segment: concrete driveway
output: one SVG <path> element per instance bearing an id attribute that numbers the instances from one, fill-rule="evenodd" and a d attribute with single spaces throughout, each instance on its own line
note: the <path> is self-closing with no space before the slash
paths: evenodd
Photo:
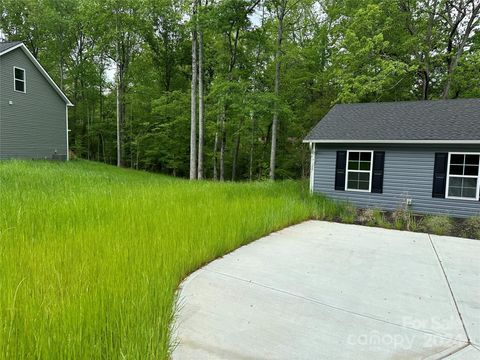
<path id="1" fill-rule="evenodd" d="M 274 233 L 209 264 L 186 279 L 182 285 L 178 300 L 179 306 L 174 332 L 176 345 L 172 359 L 229 359 L 234 360 L 275 359 L 444 359 L 467 360 L 480 359 L 480 241 L 316 221 L 309 221 Z"/>

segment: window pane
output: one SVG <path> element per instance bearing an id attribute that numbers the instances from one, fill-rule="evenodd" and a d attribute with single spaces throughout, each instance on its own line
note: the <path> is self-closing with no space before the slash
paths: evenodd
<path id="1" fill-rule="evenodd" d="M 450 196 L 468 198 L 476 198 L 477 178 L 453 177 L 449 177 L 449 184 L 448 195 Z"/>
<path id="2" fill-rule="evenodd" d="M 368 173 L 359 173 L 359 180 L 361 181 L 365 181 L 369 182 L 370 174 Z"/>
<path id="3" fill-rule="evenodd" d="M 467 164 L 474 165 L 478 165 L 479 161 L 479 155 L 466 155 L 465 159 L 465 163 Z"/>
<path id="4" fill-rule="evenodd" d="M 359 184 L 358 189 L 361 190 L 367 190 L 368 192 L 368 181 L 361 181 L 357 184 Z"/>
<path id="5" fill-rule="evenodd" d="M 361 173 L 353 172 L 349 172 L 348 175 L 348 179 L 351 180 L 358 181 L 359 179 L 359 174 Z"/>
<path id="6" fill-rule="evenodd" d="M 358 162 L 360 155 L 360 153 L 358 152 L 350 152 L 349 155 L 349 160 L 357 160 Z"/>
<path id="7" fill-rule="evenodd" d="M 348 169 L 351 170 L 358 170 L 359 162 L 357 161 L 349 161 L 348 165 Z"/>
<path id="8" fill-rule="evenodd" d="M 450 168 L 450 174 L 453 175 L 463 175 L 463 165 L 451 165 Z"/>
<path id="9" fill-rule="evenodd" d="M 457 187 L 461 187 L 462 185 L 462 178 L 458 177 L 450 177 L 449 182 L 450 186 Z"/>
<path id="10" fill-rule="evenodd" d="M 369 190 L 369 182 L 367 181 L 359 181 L 359 189 L 364 190 Z"/>
<path id="11" fill-rule="evenodd" d="M 464 161 L 464 155 L 454 154 L 452 154 L 450 163 L 453 164 L 458 164 L 463 165 Z"/>
<path id="12" fill-rule="evenodd" d="M 15 69 L 15 79 L 18 80 L 16 79 L 20 80 L 24 80 L 25 79 L 24 76 L 24 70 L 23 70 L 16 68 Z"/>
<path id="13" fill-rule="evenodd" d="M 349 178 L 348 183 L 347 189 L 351 189 L 355 190 L 358 189 L 358 181 L 352 180 L 350 180 Z"/>
<path id="14" fill-rule="evenodd" d="M 15 90 L 23 92 L 25 91 L 25 86 L 24 82 L 19 80 L 15 80 Z"/>
<path id="15" fill-rule="evenodd" d="M 362 161 L 360 163 L 360 170 L 369 171 L 370 169 L 370 162 Z"/>
<path id="16" fill-rule="evenodd" d="M 361 161 L 370 161 L 371 159 L 371 153 L 363 152 L 361 154 Z"/>
<path id="17" fill-rule="evenodd" d="M 455 187 L 450 185 L 449 188 L 448 195 L 451 196 L 457 197 L 461 197 L 461 187 Z"/>
<path id="18" fill-rule="evenodd" d="M 468 165 L 466 167 L 465 165 L 464 175 L 472 175 L 477 176 L 478 174 L 478 166 Z"/>
<path id="19" fill-rule="evenodd" d="M 476 198 L 476 190 L 475 188 L 471 188 L 465 187 L 467 188 L 463 188 L 462 198 L 463 197 L 472 198 Z"/>
<path id="20" fill-rule="evenodd" d="M 476 189 L 477 181 L 477 179 L 475 178 L 464 178 L 463 181 L 463 187 L 467 187 Z"/>

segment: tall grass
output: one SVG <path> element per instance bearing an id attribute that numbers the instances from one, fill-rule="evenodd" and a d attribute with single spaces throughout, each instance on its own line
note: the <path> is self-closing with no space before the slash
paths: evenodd
<path id="1" fill-rule="evenodd" d="M 175 290 L 185 276 L 209 261 L 270 232 L 314 216 L 319 210 L 319 200 L 308 196 L 299 182 L 240 184 L 184 181 L 163 176 L 131 171 L 85 162 L 56 163 L 38 162 L 1 162 L 0 167 L 0 359 L 160 359 L 168 357 L 170 330 Z"/>

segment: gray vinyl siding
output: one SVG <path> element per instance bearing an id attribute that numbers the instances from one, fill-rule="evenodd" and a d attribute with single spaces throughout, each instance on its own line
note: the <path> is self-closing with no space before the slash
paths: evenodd
<path id="1" fill-rule="evenodd" d="M 384 146 L 367 144 L 347 146 L 343 144 L 333 145 L 326 145 L 316 144 L 314 167 L 313 191 L 321 193 L 335 199 L 347 201 L 360 208 L 379 208 L 387 210 L 394 210 L 404 206 L 404 202 L 407 197 L 412 199 L 411 208 L 413 212 L 431 214 L 445 214 L 457 217 L 465 217 L 480 214 L 480 201 L 437 198 L 432 198 L 432 186 L 433 180 L 434 158 L 436 152 L 480 152 L 480 147 L 476 146 L 460 145 L 451 146 L 431 145 L 388 145 Z M 385 151 L 383 194 L 348 191 L 339 191 L 334 189 L 336 164 L 336 150 L 354 150 L 354 149 Z"/>
<path id="2" fill-rule="evenodd" d="M 0 56 L 0 159 L 20 158 L 27 159 L 51 159 L 56 153 L 59 158 L 66 158 L 67 150 L 66 107 L 65 102 L 20 48 Z M 26 79 L 26 93 L 14 92 L 13 66 L 25 69 Z M 12 101 L 12 106 L 8 103 Z"/>

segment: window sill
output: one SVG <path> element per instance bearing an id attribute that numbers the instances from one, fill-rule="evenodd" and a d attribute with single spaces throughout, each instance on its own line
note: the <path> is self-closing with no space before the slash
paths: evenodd
<path id="1" fill-rule="evenodd" d="M 477 201 L 478 203 L 479 199 L 477 198 L 471 198 L 461 197 L 449 196 L 445 196 L 446 199 L 458 200 L 473 201 Z"/>
<path id="2" fill-rule="evenodd" d="M 371 193 L 371 190 L 367 190 L 351 189 L 345 189 L 345 191 L 350 192 L 358 192 L 367 193 Z"/>

